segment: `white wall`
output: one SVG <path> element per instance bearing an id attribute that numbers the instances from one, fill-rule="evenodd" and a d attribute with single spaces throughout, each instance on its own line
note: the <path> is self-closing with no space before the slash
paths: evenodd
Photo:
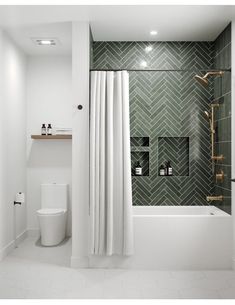
<path id="1" fill-rule="evenodd" d="M 89 200 L 89 75 L 90 41 L 90 31 L 88 22 L 73 22 L 72 45 L 72 59 L 73 65 L 72 85 L 73 94 L 72 98 L 73 108 L 73 141 L 72 158 L 73 162 L 72 179 L 73 183 L 72 198 L 73 217 L 72 228 L 72 248 L 71 267 L 88 267 L 88 222 Z M 81 111 L 76 108 L 79 103 L 84 107 Z"/>
<path id="2" fill-rule="evenodd" d="M 27 224 L 30 231 L 38 231 L 38 221 L 36 211 L 40 208 L 41 202 L 40 185 L 43 183 L 51 183 L 53 182 L 69 184 L 69 211 L 68 234 L 71 234 L 71 188 L 72 140 L 31 140 L 31 134 L 41 134 L 41 123 L 51 123 L 53 126 L 72 127 L 72 68 L 71 57 L 67 56 L 31 56 L 28 61 L 27 86 Z"/>
<path id="3" fill-rule="evenodd" d="M 24 54 L 11 40 L 6 33 L 1 31 L 0 34 L 0 79 L 1 83 L 0 92 L 0 143 L 1 147 L 0 151 L 0 259 L 2 259 L 13 246 L 14 232 L 14 207 L 13 203 L 15 198 L 15 194 L 20 191 L 26 192 L 26 89 L 26 66 L 27 62 Z M 26 204 L 20 206 L 16 206 L 16 232 L 18 237 L 23 236 L 26 229 Z"/>

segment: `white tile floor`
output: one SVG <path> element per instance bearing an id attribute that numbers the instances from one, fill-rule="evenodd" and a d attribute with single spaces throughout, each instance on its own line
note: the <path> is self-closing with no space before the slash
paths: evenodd
<path id="1" fill-rule="evenodd" d="M 66 240 L 60 247 L 47 248 L 41 247 L 39 243 L 33 238 L 27 238 L 22 244 L 7 257 L 4 261 L 0 263 L 0 298 L 36 298 L 40 299 L 47 298 L 129 298 L 143 298 L 180 299 L 184 298 L 195 299 L 200 299 L 235 298 L 235 272 L 231 271 L 161 271 L 139 270 L 79 269 L 73 269 L 69 268 L 69 264 L 71 253 L 71 240 Z"/>

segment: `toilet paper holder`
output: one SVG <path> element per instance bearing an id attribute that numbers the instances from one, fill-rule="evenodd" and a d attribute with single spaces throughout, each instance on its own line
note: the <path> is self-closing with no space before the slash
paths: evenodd
<path id="1" fill-rule="evenodd" d="M 21 205 L 24 201 L 24 193 L 20 192 L 18 192 L 15 197 L 14 204 L 14 205 L 18 205 L 16 204 Z"/>

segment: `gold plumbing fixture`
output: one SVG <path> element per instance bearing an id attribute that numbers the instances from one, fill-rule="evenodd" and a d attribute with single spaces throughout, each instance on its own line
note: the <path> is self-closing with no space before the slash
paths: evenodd
<path id="1" fill-rule="evenodd" d="M 217 104 L 211 104 L 211 136 L 212 152 L 212 161 L 220 161 L 224 159 L 224 156 L 222 155 L 216 156 L 215 153 L 215 125 L 214 121 L 215 117 L 215 108 L 220 106 L 219 103 L 215 103 Z"/>
<path id="2" fill-rule="evenodd" d="M 224 172 L 225 171 L 221 170 L 217 173 L 216 174 L 216 182 L 219 182 L 217 181 L 222 182 L 224 181 Z"/>
<path id="3" fill-rule="evenodd" d="M 205 87 L 208 86 L 209 82 L 208 77 L 211 76 L 223 76 L 224 72 L 225 71 L 210 71 L 212 72 L 208 72 L 203 76 L 196 75 L 194 78 L 202 85 Z"/>
<path id="4" fill-rule="evenodd" d="M 218 103 L 214 103 L 210 105 L 211 107 L 211 111 L 210 115 L 207 111 L 204 111 L 204 113 L 206 117 L 209 121 L 210 125 L 211 143 L 211 157 L 212 161 L 222 161 L 224 158 L 224 156 L 222 155 L 217 156 L 215 153 L 215 108 L 220 106 L 220 104 Z M 214 165 L 213 163 L 213 167 L 214 169 Z"/>
<path id="5" fill-rule="evenodd" d="M 211 106 L 211 112 L 209 113 L 205 110 L 204 113 L 210 125 L 211 146 L 212 170 L 214 174 L 215 162 L 216 161 L 221 161 L 225 158 L 222 154 L 218 156 L 215 153 L 215 108 L 220 106 L 219 103 L 212 103 Z M 223 71 L 215 71 L 211 72 L 207 72 L 204 76 L 200 76 L 196 75 L 194 78 L 202 85 L 205 87 L 208 86 L 209 82 L 208 77 L 211 76 L 218 76 L 222 77 L 224 73 Z M 223 201 L 224 197 L 221 195 L 219 196 L 207 196 L 206 199 L 208 202 L 211 201 Z M 216 175 L 216 182 L 219 181 L 223 181 L 224 179 L 224 173 L 221 169 Z"/>
<path id="6" fill-rule="evenodd" d="M 211 201 L 223 201 L 224 197 L 221 195 L 219 196 L 207 196 L 206 199 L 208 202 Z"/>
<path id="7" fill-rule="evenodd" d="M 222 155 L 218 155 L 220 156 L 212 156 L 212 160 L 216 161 L 220 161 L 224 160 L 224 156 Z"/>

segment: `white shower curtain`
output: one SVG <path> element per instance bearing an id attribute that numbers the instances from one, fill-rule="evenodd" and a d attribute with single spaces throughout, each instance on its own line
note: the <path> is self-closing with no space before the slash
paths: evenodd
<path id="1" fill-rule="evenodd" d="M 129 100 L 129 76 L 127 71 L 112 72 L 96 71 L 91 71 L 91 98 L 90 121 L 90 202 L 91 254 L 102 255 L 131 255 L 133 251 L 132 205 L 131 165 L 130 148 Z"/>

